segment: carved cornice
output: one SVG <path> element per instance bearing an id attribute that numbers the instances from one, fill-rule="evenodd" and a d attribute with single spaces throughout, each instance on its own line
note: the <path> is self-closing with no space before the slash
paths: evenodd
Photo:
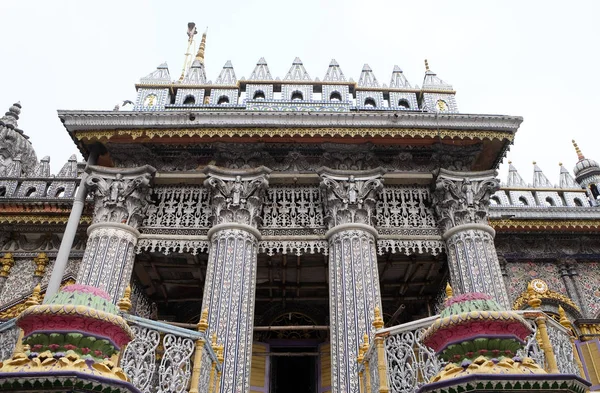
<path id="1" fill-rule="evenodd" d="M 446 138 L 464 140 L 496 140 L 513 142 L 515 133 L 503 131 L 476 130 L 472 131 L 452 129 L 400 128 L 384 128 L 330 127 L 314 128 L 310 127 L 252 128 L 238 128 L 224 127 L 222 128 L 171 128 L 99 130 L 81 130 L 73 133 L 74 138 L 89 143 L 97 141 L 105 141 L 115 139 L 120 139 L 125 136 L 135 140 L 139 138 L 151 140 L 157 138 L 190 137 L 208 138 L 221 137 L 252 137 L 256 138 L 297 137 L 361 137 L 365 138 L 382 137 L 411 138 Z"/>
<path id="2" fill-rule="evenodd" d="M 357 224 L 374 225 L 374 212 L 377 194 L 381 192 L 383 188 L 382 177 L 385 171 L 381 168 L 365 171 L 340 171 L 327 168 L 321 168 L 316 171 L 321 177 L 321 187 L 324 191 L 323 196 L 325 211 L 325 220 L 330 228 L 343 224 Z"/>
<path id="3" fill-rule="evenodd" d="M 499 189 L 499 180 L 495 178 L 497 171 L 469 172 L 457 172 L 440 169 L 437 175 L 434 192 L 432 194 L 435 211 L 438 217 L 438 222 L 443 233 L 459 225 L 472 224 L 487 225 L 489 201 L 490 196 Z"/>
<path id="4" fill-rule="evenodd" d="M 596 232 L 600 231 L 600 220 L 567 220 L 537 219 L 531 220 L 506 218 L 508 219 L 491 219 L 490 224 L 493 228 L 499 231 L 514 230 L 521 230 L 556 231 L 563 231 L 567 230 Z"/>
<path id="5" fill-rule="evenodd" d="M 347 126 L 350 122 L 358 127 L 370 128 L 379 127 L 406 129 L 430 129 L 437 135 L 437 131 L 448 129 L 463 131 L 486 131 L 515 133 L 522 121 L 522 117 L 495 115 L 424 113 L 365 112 L 359 113 L 320 113 L 302 112 L 281 114 L 276 112 L 223 111 L 213 112 L 193 111 L 195 119 L 190 120 L 190 110 L 185 111 L 137 112 L 94 111 L 59 111 L 59 116 L 69 132 L 88 130 L 92 127 L 97 130 L 116 130 L 145 129 L 149 123 L 161 129 L 186 127 L 192 129 L 196 127 L 209 127 L 214 124 L 216 115 L 220 124 L 228 124 L 236 128 L 271 128 L 297 126 L 316 128 L 323 127 L 333 129 Z"/>
<path id="6" fill-rule="evenodd" d="M 148 204 L 150 183 L 156 170 L 148 165 L 136 168 L 128 169 L 109 168 L 98 166 L 91 166 L 86 169 L 87 174 L 86 184 L 95 195 L 94 223 L 105 222 L 121 223 L 136 228 L 142 223 Z"/>
<path id="7" fill-rule="evenodd" d="M 228 223 L 236 223 L 248 225 L 255 228 L 261 224 L 261 210 L 264 198 L 264 193 L 268 185 L 268 178 L 271 170 L 263 166 L 250 170 L 231 170 L 208 165 L 204 171 L 208 177 L 204 182 L 204 186 L 212 190 L 211 202 L 213 226 Z"/>
<path id="8" fill-rule="evenodd" d="M 0 224 L 66 224 L 69 218 L 69 215 L 44 215 L 17 214 L 13 215 L 0 215 Z M 81 216 L 80 220 L 80 224 L 89 225 L 92 221 L 92 216 Z"/>

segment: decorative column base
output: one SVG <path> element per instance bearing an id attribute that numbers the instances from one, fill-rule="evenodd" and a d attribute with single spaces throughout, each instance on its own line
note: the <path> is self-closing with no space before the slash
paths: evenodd
<path id="1" fill-rule="evenodd" d="M 137 230 L 128 225 L 109 222 L 105 222 L 90 225 L 88 229 L 88 239 L 81 267 L 76 280 L 78 284 L 93 286 L 101 289 L 109 294 L 114 305 L 122 297 L 125 290 L 130 281 L 135 256 L 134 251 L 137 240 L 140 234 Z"/>
<path id="2" fill-rule="evenodd" d="M 504 309 L 511 309 L 494 243 L 495 230 L 487 225 L 475 224 L 465 224 L 454 227 L 446 232 L 443 237 L 446 242 L 448 261 L 452 286 L 458 293 L 468 293 L 473 292 L 486 293 L 493 297 Z"/>
<path id="3" fill-rule="evenodd" d="M 332 392 L 347 392 L 352 393 L 359 392 L 359 380 L 357 359 L 362 340 L 365 334 L 372 338 L 372 324 L 375 318 L 375 308 L 381 305 L 375 238 L 378 233 L 372 226 L 356 223 L 354 224 L 341 224 L 328 231 L 326 235 L 329 241 L 330 313 L 331 356 L 332 368 L 331 372 Z"/>
<path id="4" fill-rule="evenodd" d="M 221 383 L 219 391 L 223 393 L 248 392 L 250 388 L 250 372 L 252 352 L 253 327 L 258 241 L 260 234 L 256 229 L 248 225 L 235 223 L 218 224 L 207 233 L 211 242 L 202 309 L 208 309 L 209 320 L 208 335 L 217 334 L 220 343 L 224 348 Z"/>

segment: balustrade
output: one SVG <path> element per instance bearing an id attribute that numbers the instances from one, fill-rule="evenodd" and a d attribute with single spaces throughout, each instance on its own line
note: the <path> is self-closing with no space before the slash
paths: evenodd
<path id="1" fill-rule="evenodd" d="M 120 365 L 129 378 L 132 384 L 145 393 L 216 392 L 216 373 L 221 371 L 221 367 L 211 341 L 204 332 L 186 329 L 126 314 L 125 318 L 131 326 L 135 334 L 134 340 L 130 342 L 122 353 L 120 361 Z"/>
<path id="2" fill-rule="evenodd" d="M 361 379 L 361 393 L 414 393 L 440 371 L 446 364 L 436 355 L 434 351 L 422 343 L 422 336 L 424 332 L 439 316 L 433 316 L 427 318 L 388 328 L 377 330 L 375 334 L 375 339 L 368 348 L 363 351 L 364 355 L 359 357 L 359 375 Z M 557 359 L 559 374 L 571 374 L 583 377 L 574 348 L 571 335 L 567 329 L 550 317 L 540 312 L 519 311 L 521 315 L 530 322 L 532 333 L 528 338 L 525 346 L 517 355 L 522 357 L 527 356 L 531 358 L 550 372 L 546 354 L 551 351 Z M 551 347 L 545 349 L 538 334 L 538 319 L 540 315 L 546 318 L 546 326 Z M 377 338 L 384 340 L 385 354 L 383 358 L 378 356 L 377 345 Z M 387 383 L 382 383 L 377 371 L 378 367 L 386 369 Z"/>
<path id="3" fill-rule="evenodd" d="M 119 363 L 133 385 L 143 393 L 167 393 L 200 392 L 215 393 L 218 385 L 217 377 L 221 370 L 221 363 L 213 347 L 215 343 L 209 339 L 204 332 L 185 329 L 154 321 L 130 315 L 123 315 L 135 333 L 135 338 L 122 351 Z M 0 324 L 0 360 L 10 359 L 19 340 L 20 330 L 15 323 L 15 318 Z"/>
<path id="4" fill-rule="evenodd" d="M 121 354 L 120 365 L 136 388 L 145 393 L 184 392 L 216 392 L 221 365 L 212 341 L 203 332 L 186 329 L 130 315 L 124 315 L 135 334 L 135 339 L 128 344 Z M 404 324 L 377 330 L 373 342 L 362 347 L 358 370 L 360 378 L 361 393 L 414 393 L 446 365 L 431 349 L 422 344 L 422 334 L 439 316 L 433 316 Z M 544 313 L 551 348 L 545 349 L 540 343 L 536 318 L 540 317 L 540 312 L 519 311 L 521 315 L 530 322 L 532 333 L 528 338 L 525 347 L 516 355 L 530 357 L 549 371 L 545 351 L 552 351 L 557 361 L 559 373 L 582 376 L 570 331 Z M 12 319 L 0 325 L 0 359 L 10 358 L 18 341 L 20 331 Z M 378 339 L 383 341 L 384 357 L 378 349 Z M 381 366 L 388 381 L 383 384 L 380 377 Z"/>

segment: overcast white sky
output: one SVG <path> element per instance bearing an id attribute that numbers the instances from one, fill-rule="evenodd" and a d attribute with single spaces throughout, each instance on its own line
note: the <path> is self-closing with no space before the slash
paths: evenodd
<path id="1" fill-rule="evenodd" d="M 297 55 L 301 58 L 311 77 L 323 78 L 331 57 L 336 59 L 347 77 L 358 79 L 363 63 L 369 63 L 380 83 L 388 83 L 394 65 L 399 64 L 412 84 L 422 85 L 424 70 L 423 59 L 427 58 L 433 71 L 456 88 L 459 110 L 464 113 L 522 115 L 525 120 L 508 155 L 528 183 L 532 177 L 532 161 L 536 160 L 551 181 L 557 181 L 560 160 L 571 170 L 577 160 L 570 140 L 576 139 L 586 156 L 600 160 L 600 127 L 596 121 L 600 100 L 600 49 L 599 1 L 378 1 L 374 0 L 298 1 L 139 1 L 23 0 L 0 2 L 0 57 L 0 109 L 3 113 L 13 102 L 20 100 L 23 106 L 20 127 L 30 136 L 39 158 L 50 154 L 52 171 L 56 172 L 76 149 L 57 117 L 56 109 L 111 109 L 123 99 L 135 99 L 134 83 L 164 61 L 168 62 L 173 79 L 180 74 L 186 43 L 187 22 L 195 21 L 200 32 L 209 27 L 206 55 L 207 77 L 214 81 L 225 62 L 231 59 L 238 77 L 249 76 L 257 60 L 264 55 L 273 75 L 283 77 Z M 505 158 L 500 177 L 505 180 L 507 167 Z"/>

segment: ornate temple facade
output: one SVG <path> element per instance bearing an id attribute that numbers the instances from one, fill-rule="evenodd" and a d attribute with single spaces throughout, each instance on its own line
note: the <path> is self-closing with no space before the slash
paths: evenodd
<path id="1" fill-rule="evenodd" d="M 532 183 L 525 180 L 511 163 L 507 182 L 499 181 L 496 170 L 512 144 L 522 119 L 516 116 L 466 114 L 459 111 L 454 89 L 427 66 L 421 87 L 410 83 L 398 65 L 393 67 L 389 84 L 381 83 L 367 64 L 354 82 L 333 59 L 321 79 L 311 76 L 297 57 L 284 78 L 275 77 L 262 57 L 248 78 L 238 78 L 229 60 L 214 81 L 206 80 L 204 35 L 197 54 L 178 79 L 171 76 L 165 63 L 138 82 L 136 101 L 110 111 L 61 110 L 58 115 L 86 162 L 71 158 L 56 175 L 51 175 L 49 157 L 37 160 L 33 142 L 17 126 L 22 107 L 15 103 L 0 121 L 0 249 L 0 317 L 8 333 L 10 321 L 22 313 L 36 285 L 50 299 L 65 283 L 97 288 L 115 305 L 126 298 L 124 310 L 136 336 L 118 360 L 132 383 L 143 392 L 209 391 L 230 392 L 344 392 L 387 391 L 412 393 L 439 370 L 443 362 L 401 357 L 403 345 L 432 360 L 436 354 L 420 342 L 420 335 L 442 309 L 448 282 L 456 294 L 485 293 L 497 308 L 542 312 L 556 331 L 550 335 L 562 372 L 577 374 L 597 385 L 600 288 L 600 165 L 575 148 L 573 174 L 561 163 L 559 184 L 552 184 L 534 162 Z M 0 350 L 4 360 L 12 353 L 15 341 L 3 340 Z M 194 340 L 208 346 L 203 358 L 194 356 Z M 388 372 L 377 366 L 385 356 Z M 541 303 L 531 306 L 533 290 Z M 196 325 L 205 309 L 201 333 Z"/>

